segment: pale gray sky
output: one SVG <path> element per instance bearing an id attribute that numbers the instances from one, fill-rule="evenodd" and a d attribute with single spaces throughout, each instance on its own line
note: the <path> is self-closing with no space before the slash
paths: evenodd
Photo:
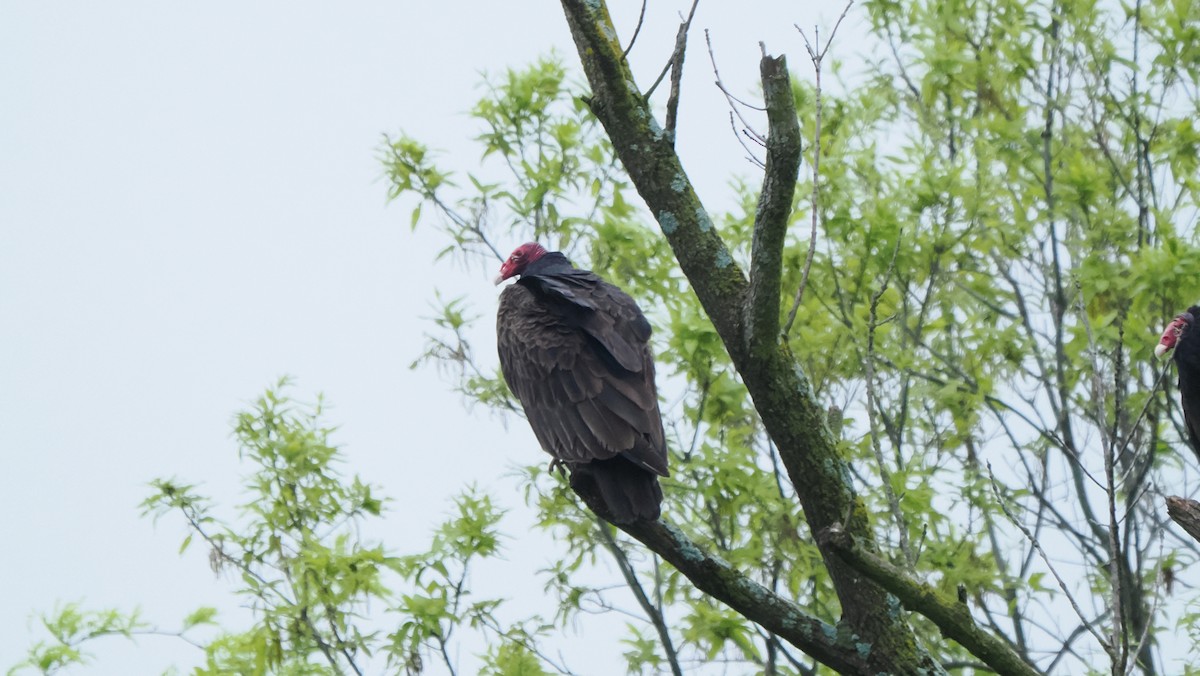
<path id="1" fill-rule="evenodd" d="M 29 618 L 61 601 L 82 601 L 90 607 L 142 608 L 145 618 L 169 628 L 198 605 L 234 608 L 230 581 L 212 577 L 202 546 L 177 556 L 185 528 L 170 516 L 155 525 L 136 514 L 151 479 L 169 475 L 197 483 L 232 512 L 242 473 L 230 435 L 230 415 L 282 374 L 296 376 L 296 396 L 326 392 L 353 471 L 394 499 L 382 536 L 395 553 L 420 550 L 454 494 L 469 481 L 492 487 L 516 513 L 505 522 L 509 534 L 523 538 L 528 517 L 503 470 L 511 463 L 542 459 L 523 422 L 506 427 L 482 411 L 467 412 L 434 371 L 407 369 L 419 351 L 434 287 L 472 295 L 482 312 L 492 312 L 491 273 L 429 263 L 441 243 L 429 228 L 410 235 L 406 205 L 388 206 L 376 152 L 383 133 L 403 130 L 444 151 L 447 166 L 468 170 L 479 162 L 467 111 L 479 95 L 479 72 L 523 65 L 555 48 L 573 68 L 577 61 L 557 2 L 203 2 L 56 2 L 0 0 L 0 449 L 5 465 L 0 490 L 0 668 L 13 664 L 35 637 Z M 794 72 L 811 72 L 792 22 L 831 24 L 843 7 L 810 1 L 701 4 L 695 27 L 712 29 L 725 80 L 739 93 L 750 94 L 757 76 L 758 42 L 790 55 Z M 729 176 L 752 173 L 733 137 L 697 30 L 688 60 L 679 143 L 687 167 L 710 206 L 727 205 Z M 193 665 L 200 653 L 171 639 L 142 638 L 135 646 L 113 639 L 96 646 L 97 663 L 79 673 L 140 674 Z M 645 85 L 666 60 L 685 1 L 654 2 L 632 58 Z M 553 543 L 543 539 L 491 572 L 481 569 L 479 585 L 539 596 L 541 582 L 519 571 L 554 557 Z M 611 3 L 624 39 L 632 32 L 639 1 Z M 837 51 L 852 60 L 862 15 L 852 13 Z M 610 645 L 592 673 L 611 673 L 620 649 Z M 478 350 L 494 360 L 489 331 L 480 333 Z"/>

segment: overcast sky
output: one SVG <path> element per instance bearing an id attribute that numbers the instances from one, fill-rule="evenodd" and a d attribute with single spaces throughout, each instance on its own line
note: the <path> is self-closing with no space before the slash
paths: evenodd
<path id="1" fill-rule="evenodd" d="M 151 478 L 174 476 L 200 485 L 232 513 L 243 473 L 230 434 L 231 415 L 283 374 L 296 377 L 295 396 L 325 392 L 353 471 L 394 499 L 382 535 L 394 554 L 420 550 L 456 492 L 471 481 L 492 488 L 515 513 L 504 526 L 522 539 L 528 517 L 503 471 L 512 463 L 543 459 L 524 423 L 506 426 L 482 410 L 467 412 L 434 371 L 407 368 L 419 353 L 433 289 L 472 294 L 482 312 L 493 311 L 492 273 L 430 263 L 442 243 L 431 229 L 408 232 L 409 204 L 389 205 L 376 154 L 383 134 L 404 131 L 446 151 L 446 165 L 467 170 L 478 163 L 474 126 L 465 114 L 479 95 L 480 73 L 524 64 L 555 49 L 573 69 L 578 65 L 559 6 L 552 2 L 167 2 L 57 2 L 0 0 L 0 412 L 0 543 L 0 668 L 11 666 L 38 635 L 29 618 L 64 601 L 143 611 L 144 618 L 169 629 L 198 605 L 233 608 L 232 581 L 211 575 L 202 546 L 177 556 L 185 530 L 176 517 L 154 523 L 137 515 Z M 812 73 L 792 23 L 829 25 L 842 10 L 839 2 L 702 2 L 695 27 L 712 29 L 725 81 L 738 93 L 753 95 L 759 46 L 789 54 L 794 72 Z M 688 60 L 678 141 L 687 167 L 709 207 L 728 205 L 730 176 L 754 174 L 734 139 L 697 30 Z M 98 660 L 80 673 L 138 674 L 194 665 L 200 652 L 175 640 L 143 638 L 135 645 L 112 639 L 94 647 Z M 684 2 L 654 2 L 632 58 L 644 87 L 666 60 Z M 538 595 L 541 583 L 500 566 L 478 584 Z M 510 569 L 552 560 L 555 544 L 544 540 L 509 557 Z M 630 0 L 611 5 L 624 40 L 631 33 L 640 3 Z M 862 16 L 852 12 L 836 52 L 853 60 Z M 621 664 L 618 647 L 609 645 L 591 673 L 610 673 Z M 485 331 L 478 352 L 491 363 L 494 352 Z"/>

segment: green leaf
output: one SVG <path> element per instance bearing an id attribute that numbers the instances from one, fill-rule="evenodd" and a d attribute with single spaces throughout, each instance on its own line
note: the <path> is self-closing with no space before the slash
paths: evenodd
<path id="1" fill-rule="evenodd" d="M 415 230 L 418 224 L 419 220 L 421 216 L 422 204 L 418 203 L 411 213 L 410 224 L 410 230 Z"/>
<path id="2" fill-rule="evenodd" d="M 183 623 L 183 627 L 184 631 L 203 624 L 215 624 L 215 618 L 218 611 L 212 607 L 201 607 L 194 611 L 184 618 Z"/>

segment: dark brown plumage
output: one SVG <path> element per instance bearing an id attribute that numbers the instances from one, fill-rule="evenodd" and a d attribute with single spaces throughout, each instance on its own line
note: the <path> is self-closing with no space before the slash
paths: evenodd
<path id="1" fill-rule="evenodd" d="M 655 387 L 653 358 L 648 344 L 651 327 L 631 296 L 589 271 L 577 269 L 561 254 L 531 243 L 518 248 L 503 265 L 497 282 L 520 274 L 520 278 L 501 293 L 497 318 L 498 351 L 504 379 L 520 401 L 541 447 L 570 470 L 572 487 L 598 513 L 618 523 L 658 519 L 662 494 L 657 477 L 668 476 L 666 447 Z"/>
<path id="2" fill-rule="evenodd" d="M 1200 336 L 1195 329 L 1195 321 L 1200 315 L 1200 306 L 1192 306 L 1185 312 L 1177 316 L 1165 329 L 1155 350 L 1156 355 L 1161 357 L 1170 351 L 1177 366 L 1178 376 L 1178 386 L 1188 439 L 1194 451 L 1200 459 Z"/>

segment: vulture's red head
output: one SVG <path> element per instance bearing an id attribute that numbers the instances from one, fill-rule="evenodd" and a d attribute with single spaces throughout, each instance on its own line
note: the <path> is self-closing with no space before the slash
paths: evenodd
<path id="1" fill-rule="evenodd" d="M 493 281 L 497 285 L 507 279 L 524 273 L 527 266 L 547 253 L 546 249 L 538 243 L 530 242 L 516 248 L 501 266 L 499 276 Z"/>
<path id="2" fill-rule="evenodd" d="M 1171 321 L 1163 332 L 1154 353 L 1158 357 L 1162 357 L 1173 350 L 1187 331 L 1191 330 L 1195 318 L 1192 309 L 1181 314 Z"/>

